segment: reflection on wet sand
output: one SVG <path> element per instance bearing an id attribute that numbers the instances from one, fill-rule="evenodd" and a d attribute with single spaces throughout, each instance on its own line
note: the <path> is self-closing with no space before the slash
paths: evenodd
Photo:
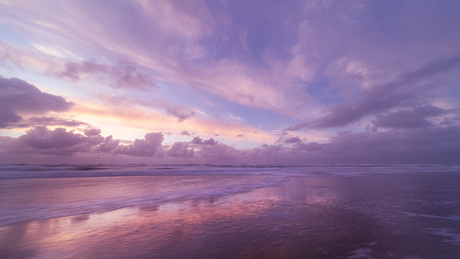
<path id="1" fill-rule="evenodd" d="M 460 250 L 457 244 L 444 242 L 448 233 L 451 237 L 456 223 L 447 217 L 436 219 L 416 216 L 424 209 L 426 215 L 433 205 L 449 216 L 460 212 L 460 204 L 456 203 L 454 191 L 459 192 L 454 186 L 459 182 L 458 178 L 439 182 L 446 188 L 453 187 L 449 192 L 432 189 L 426 194 L 424 187 L 431 180 L 406 177 L 373 176 L 352 178 L 306 178 L 294 177 L 278 186 L 256 189 L 250 192 L 221 197 L 175 201 L 151 206 L 147 205 L 128 207 L 103 213 L 86 214 L 10 224 L 0 227 L 0 257 L 5 258 L 64 258 L 252 258 L 387 258 L 426 257 L 455 258 Z M 413 216 L 407 217 L 409 211 Z"/>

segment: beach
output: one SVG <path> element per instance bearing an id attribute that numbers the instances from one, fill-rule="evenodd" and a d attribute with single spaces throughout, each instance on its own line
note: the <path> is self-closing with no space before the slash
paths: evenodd
<path id="1" fill-rule="evenodd" d="M 458 258 L 460 254 L 460 176 L 456 169 L 416 172 L 374 174 L 361 174 L 344 176 L 310 174 L 302 176 L 298 172 L 305 168 L 282 174 L 283 169 L 245 171 L 239 167 L 236 174 L 231 174 L 235 169 L 219 174 L 179 173 L 168 175 L 127 175 L 95 177 L 37 177 L 1 179 L 0 222 L 0 258 L 7 258 Z"/>

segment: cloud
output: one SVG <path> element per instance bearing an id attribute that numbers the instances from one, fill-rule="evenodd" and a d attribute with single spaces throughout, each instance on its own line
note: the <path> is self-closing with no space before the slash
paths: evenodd
<path id="1" fill-rule="evenodd" d="M 367 116 L 373 115 L 387 111 L 391 108 L 414 103 L 425 97 L 428 93 L 432 93 L 432 87 L 428 85 L 419 83 L 423 80 L 444 72 L 451 70 L 460 64 L 460 56 L 457 56 L 447 59 L 438 60 L 421 67 L 415 71 L 401 74 L 396 80 L 384 84 L 360 91 L 355 97 L 357 100 L 348 101 L 337 104 L 327 109 L 327 113 L 324 115 L 309 121 L 303 122 L 286 129 L 287 131 L 298 130 L 305 128 L 327 128 L 344 126 L 357 121 Z"/>
<path id="2" fill-rule="evenodd" d="M 190 158 L 194 156 L 194 151 L 193 147 L 192 149 L 189 148 L 189 144 L 184 142 L 175 142 L 167 152 L 167 156 L 178 158 Z"/>
<path id="3" fill-rule="evenodd" d="M 123 154 L 137 156 L 146 156 L 153 157 L 157 151 L 162 145 L 164 138 L 162 133 L 156 133 L 152 132 L 145 135 L 144 139 L 136 139 L 133 144 L 127 145 L 125 146 L 121 145 L 117 147 L 114 151 L 114 153 L 119 154 Z"/>
<path id="4" fill-rule="evenodd" d="M 145 72 L 139 70 L 138 66 L 124 62 L 117 63 L 116 65 L 105 65 L 89 61 L 79 62 L 81 63 L 73 62 L 67 62 L 63 71 L 56 73 L 57 76 L 72 79 L 70 80 L 78 81 L 85 77 L 90 77 L 107 83 L 114 88 L 120 88 L 141 89 L 145 90 L 156 86 L 155 78 L 151 75 Z"/>
<path id="5" fill-rule="evenodd" d="M 114 140 L 112 136 L 104 137 L 100 136 L 101 130 L 94 128 L 88 128 L 84 131 L 84 135 L 67 130 L 63 128 L 58 128 L 51 130 L 44 126 L 37 126 L 19 137 L 13 141 L 8 145 L 9 149 L 15 152 L 21 153 L 22 152 L 42 154 L 52 154 L 71 155 L 75 153 L 82 153 L 93 154 L 100 153 L 116 155 L 127 155 L 145 157 L 153 157 L 162 146 L 162 142 L 164 138 L 162 133 L 149 133 L 145 135 L 144 139 L 136 139 L 132 144 L 124 145 L 120 145 L 120 140 Z"/>
<path id="6" fill-rule="evenodd" d="M 187 131 L 183 131 L 182 130 L 181 135 L 186 136 L 190 136 L 191 134 Z"/>
<path id="7" fill-rule="evenodd" d="M 237 1 L 208 2 L 204 1 L 115 1 L 108 4 L 96 1 L 80 2 L 49 1 L 43 4 L 21 1 L 0 4 L 0 17 L 8 29 L 0 44 L 0 66 L 13 74 L 32 73 L 38 76 L 53 76 L 52 81 L 64 80 L 69 94 L 82 101 L 72 111 L 72 118 L 48 113 L 67 111 L 72 104 L 61 97 L 35 91 L 29 86 L 26 94 L 16 97 L 19 87 L 0 88 L 0 127 L 59 126 L 80 127 L 80 131 L 36 127 L 19 141 L 8 139 L 7 143 L 30 152 L 87 152 L 152 157 L 162 156 L 212 161 L 280 162 L 395 161 L 442 161 L 442 146 L 453 152 L 457 151 L 443 138 L 453 134 L 458 124 L 458 93 L 460 41 L 458 12 L 460 2 L 452 1 L 387 2 L 352 1 L 333 3 L 319 0 L 281 3 L 254 0 L 250 4 Z M 188 129 L 181 135 L 211 136 L 219 132 L 220 140 L 196 138 L 191 141 L 162 145 L 162 135 L 149 135 L 128 145 L 111 137 L 102 137 L 100 131 L 90 128 L 79 134 L 88 124 L 79 121 L 81 117 L 103 129 L 114 129 L 130 138 L 132 130 L 146 132 L 156 131 L 179 132 Z M 226 140 L 264 143 L 268 144 L 254 149 L 241 150 L 225 144 Z M 306 142 L 312 129 L 320 129 L 322 136 L 335 136 L 320 143 Z M 287 130 L 305 130 L 305 133 L 287 134 L 275 142 L 280 136 L 279 130 L 290 126 Z M 238 121 L 222 119 L 221 114 L 234 114 Z M 368 123 L 374 132 L 362 132 Z M 343 131 L 342 127 L 359 132 L 337 133 Z M 421 143 L 434 144 L 432 151 Z M 157 91 L 130 91 L 151 89 L 158 85 Z M 102 93 L 114 98 L 101 99 Z M 39 135 L 50 142 L 40 142 Z"/>
<path id="8" fill-rule="evenodd" d="M 204 140 L 199 137 L 194 137 L 190 143 L 196 145 L 215 145 L 219 142 L 217 140 L 216 142 L 213 138 L 207 139 L 209 140 Z"/>
<path id="9" fill-rule="evenodd" d="M 381 132 L 368 132 L 362 133 L 342 132 L 333 137 L 328 143 L 319 143 L 313 142 L 307 143 L 299 142 L 291 147 L 286 147 L 280 144 L 276 145 L 263 145 L 258 148 L 247 150 L 244 154 L 238 150 L 236 161 L 244 161 L 244 163 L 267 163 L 298 164 L 338 164 L 342 163 L 349 164 L 368 164 L 379 163 L 383 164 L 400 163 L 460 163 L 460 159 L 457 154 L 460 152 L 460 139 L 457 137 L 460 132 L 460 127 L 449 126 L 451 127 L 438 127 L 407 129 L 403 129 Z"/>
<path id="10" fill-rule="evenodd" d="M 203 141 L 204 140 L 199 137 L 194 137 L 191 142 L 192 144 L 199 145 L 203 142 Z"/>
<path id="11" fill-rule="evenodd" d="M 101 131 L 100 129 L 94 128 L 88 128 L 84 131 L 84 135 L 89 137 L 91 136 L 95 136 L 100 135 Z"/>
<path id="12" fill-rule="evenodd" d="M 422 106 L 420 107 L 416 107 L 409 110 L 400 110 L 383 115 L 377 115 L 376 120 L 372 122 L 374 127 L 391 128 L 421 128 L 431 126 L 434 124 L 428 120 L 434 117 L 448 113 L 449 111 L 433 106 Z"/>
<path id="13" fill-rule="evenodd" d="M 334 137 L 329 144 L 325 144 L 322 155 L 323 159 L 329 155 L 330 160 L 358 163 L 459 163 L 460 161 L 457 155 L 460 150 L 460 141 L 457 136 L 460 134 L 460 128 L 456 127 L 434 127 L 436 128 L 420 129 L 397 130 L 375 133 L 341 133 Z"/>
<path id="14" fill-rule="evenodd" d="M 169 146 L 163 146 L 163 133 L 147 133 L 143 139 L 137 139 L 130 145 L 120 145 L 120 140 L 114 140 L 111 136 L 104 138 L 97 129 L 87 129 L 84 135 L 61 128 L 51 130 L 42 125 L 28 131 L 17 139 L 9 137 L 1 137 L 0 151 L 10 154 L 28 154 L 32 157 L 41 154 L 64 155 L 68 156 L 77 154 L 100 154 L 111 155 L 115 162 L 120 155 L 155 158 L 157 162 L 166 161 L 185 161 L 197 163 L 216 163 L 271 164 L 278 163 L 282 164 L 361 163 L 460 163 L 458 155 L 460 151 L 460 127 L 456 126 L 417 128 L 402 128 L 389 131 L 356 133 L 348 132 L 342 132 L 332 137 L 328 143 L 304 142 L 292 137 L 288 147 L 282 144 L 270 145 L 265 144 L 257 148 L 249 149 L 238 149 L 211 139 L 206 140 L 196 137 L 189 142 L 176 142 Z"/>
<path id="15" fill-rule="evenodd" d="M 176 108 L 172 108 L 172 107 L 170 108 L 166 108 L 167 114 L 171 115 L 177 118 L 179 122 L 182 122 L 191 117 L 195 115 L 195 113 L 194 111 L 186 112 L 180 111 Z"/>
<path id="16" fill-rule="evenodd" d="M 5 128 L 9 126 L 24 121 L 21 115 L 38 114 L 43 114 L 51 111 L 60 112 L 67 111 L 72 105 L 72 103 L 67 101 L 62 97 L 42 92 L 36 87 L 22 80 L 15 78 L 6 79 L 6 78 L 0 77 L 0 128 Z"/>
<path id="17" fill-rule="evenodd" d="M 114 151 L 119 145 L 120 141 L 118 140 L 114 140 L 112 136 L 111 135 L 107 137 L 102 141 L 102 142 L 97 145 L 94 149 L 95 152 L 110 153 Z"/>
<path id="18" fill-rule="evenodd" d="M 202 141 L 202 143 L 200 144 L 205 145 L 214 145 L 218 144 L 218 141 L 216 141 L 212 138 L 210 138 L 210 139 Z"/>
<path id="19" fill-rule="evenodd" d="M 89 136 L 85 136 L 62 128 L 57 128 L 53 130 L 49 130 L 46 126 L 38 126 L 28 131 L 23 135 L 17 138 L 17 142 L 15 147 L 24 148 L 30 152 L 45 153 L 50 154 L 54 153 L 59 154 L 68 154 L 76 152 L 89 152 L 94 147 L 103 142 L 104 138 L 98 134 Z"/>
<path id="20" fill-rule="evenodd" d="M 88 125 L 87 123 L 75 120 L 71 120 L 63 118 L 55 117 L 50 117 L 44 116 L 46 117 L 30 117 L 26 119 L 23 119 L 20 123 L 14 124 L 11 126 L 17 128 L 23 127 L 44 126 L 56 126 L 54 125 L 62 126 L 75 127 L 84 125 Z"/>
<path id="21" fill-rule="evenodd" d="M 227 150 L 233 149 L 224 144 L 221 144 L 217 141 L 212 138 L 205 140 L 199 137 L 195 137 L 189 142 L 175 142 L 169 149 L 166 154 L 167 156 L 177 158 L 194 158 L 201 162 L 205 161 L 212 162 L 212 159 L 217 159 L 220 161 L 225 160 L 227 154 Z"/>
<path id="22" fill-rule="evenodd" d="M 119 140 L 114 140 L 111 135 L 105 138 L 100 135 L 100 129 L 89 128 L 84 131 L 84 135 L 62 128 L 57 128 L 53 130 L 48 129 L 46 126 L 37 126 L 17 138 L 6 138 L 7 141 L 1 147 L 4 152 L 34 155 L 39 154 L 62 155 L 69 156 L 77 153 L 84 154 L 93 154 L 97 153 L 112 154 L 119 146 Z"/>
<path id="23" fill-rule="evenodd" d="M 237 161 L 242 151 L 240 151 L 232 147 L 222 143 L 216 143 L 212 145 L 202 145 L 199 151 L 196 151 L 199 161 L 209 163 L 231 163 Z"/>
<path id="24" fill-rule="evenodd" d="M 331 4 L 319 1 L 280 3 L 256 1 L 250 4 L 235 2 L 210 3 L 198 1 L 185 4 L 173 1 L 159 2 L 138 1 L 113 3 L 109 5 L 101 3 L 62 3 L 58 1 L 48 3 L 60 12 L 44 15 L 47 7 L 23 2 L 12 6 L 3 5 L 2 12 L 6 24 L 26 35 L 30 34 L 49 49 L 58 46 L 68 49 L 72 54 L 79 53 L 94 56 L 98 61 L 75 61 L 83 58 L 60 58 L 67 68 L 60 69 L 62 75 L 76 80 L 92 73 L 110 75 L 118 81 L 136 87 L 149 79 L 124 80 L 124 74 L 133 79 L 138 75 L 154 75 L 165 82 L 221 96 L 227 100 L 251 107 L 269 110 L 303 120 L 315 109 L 323 108 L 324 93 L 338 91 L 334 85 L 328 85 L 317 91 L 312 83 L 323 75 L 333 84 L 360 87 L 375 86 L 378 81 L 393 79 L 397 71 L 405 71 L 440 58 L 458 55 L 459 34 L 453 33 L 458 22 L 456 13 L 452 11 L 458 9 L 458 3 L 432 3 L 428 1 L 415 5 L 411 3 L 348 2 Z M 135 67 L 136 73 L 124 68 L 118 68 L 118 60 L 124 60 Z M 354 111 L 355 115 L 343 120 L 342 124 L 361 116 Z M 19 12 L 28 14 L 24 16 L 14 15 Z M 323 121 L 324 126 L 335 123 Z"/>
<path id="25" fill-rule="evenodd" d="M 283 142 L 287 144 L 291 144 L 301 142 L 301 139 L 300 138 L 296 136 L 297 137 L 293 137 L 285 139 Z"/>

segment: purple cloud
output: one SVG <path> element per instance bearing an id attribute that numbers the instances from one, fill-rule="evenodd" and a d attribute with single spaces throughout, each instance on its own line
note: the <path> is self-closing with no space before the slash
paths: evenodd
<path id="1" fill-rule="evenodd" d="M 201 162 L 205 161 L 212 162 L 211 159 L 216 159 L 220 161 L 225 160 L 229 152 L 228 151 L 233 149 L 227 145 L 221 144 L 216 141 L 212 138 L 210 139 L 204 140 L 199 137 L 195 137 L 189 142 L 175 142 L 169 149 L 166 154 L 167 156 L 177 158 L 194 158 Z"/>
<path id="2" fill-rule="evenodd" d="M 118 146 L 119 148 L 119 140 L 114 140 L 112 136 L 107 136 L 109 137 L 104 138 L 104 140 L 95 147 L 94 150 L 95 152 L 110 153 L 114 151 Z"/>
<path id="3" fill-rule="evenodd" d="M 301 139 L 298 137 L 290 137 L 292 138 L 288 138 L 283 141 L 284 143 L 289 144 L 297 143 L 301 142 Z"/>
<path id="4" fill-rule="evenodd" d="M 114 159 L 126 155 L 143 157 L 147 161 L 150 157 L 203 162 L 289 163 L 388 162 L 433 162 L 457 161 L 449 152 L 458 153 L 456 136 L 460 119 L 458 90 L 460 59 L 458 1 L 294 1 L 283 2 L 256 0 L 249 3 L 242 1 L 114 1 L 109 4 L 99 1 L 50 1 L 46 6 L 17 0 L 0 6 L 0 17 L 5 28 L 0 43 L 0 67 L 5 73 L 26 74 L 30 77 L 53 76 L 51 83 L 63 81 L 67 94 L 81 103 L 69 111 L 70 103 L 60 97 L 45 93 L 19 79 L 0 79 L 0 129 L 17 127 L 46 126 L 79 127 L 75 130 L 35 127 L 17 139 L 3 138 L 1 145 L 32 153 L 71 154 L 81 152 L 110 154 Z M 117 133 L 145 130 L 149 117 L 148 126 L 164 131 L 169 145 L 162 145 L 163 133 L 150 133 L 132 143 L 101 136 L 101 132 L 80 120 L 87 117 L 102 127 L 114 125 L 121 119 Z M 196 136 L 220 132 L 219 141 L 197 137 L 188 142 L 170 143 L 171 139 L 191 135 L 186 130 L 176 137 L 174 133 L 182 130 L 174 118 Z M 253 145 L 268 144 L 252 149 L 236 149 L 244 134 L 245 143 L 253 141 Z M 239 127 L 225 128 L 224 113 Z M 306 142 L 310 135 L 323 139 L 321 143 Z M 295 137 L 286 131 L 305 130 L 301 137 Z M 46 113 L 70 111 L 68 116 Z M 52 6 L 57 12 L 49 12 L 48 6 Z M 267 137 L 255 137 L 256 131 Z"/>
<path id="5" fill-rule="evenodd" d="M 337 162 L 356 163 L 456 163 L 460 162 L 457 154 L 460 154 L 460 139 L 457 137 L 460 133 L 460 128 L 456 127 L 440 127 L 438 128 L 402 130 L 395 130 L 386 132 L 372 133 L 342 133 L 333 138 L 329 144 L 324 144 L 325 148 L 320 153 L 323 159 L 329 155 L 330 160 L 336 160 Z"/>
<path id="6" fill-rule="evenodd" d="M 391 108 L 412 103 L 416 103 L 422 98 L 429 98 L 426 96 L 432 92 L 432 87 L 424 84 L 419 84 L 422 80 L 450 70 L 456 67 L 460 64 L 460 56 L 456 56 L 452 58 L 435 61 L 412 72 L 402 74 L 395 80 L 388 83 L 363 90 L 354 97 L 356 100 L 343 102 L 328 109 L 326 114 L 316 119 L 300 123 L 292 127 L 287 128 L 286 131 L 298 130 L 305 128 L 327 128 L 344 126 L 357 121 L 366 116 L 374 115 L 386 111 Z"/>
<path id="7" fill-rule="evenodd" d="M 321 163 L 458 163 L 460 150 L 460 128 L 455 126 L 443 127 L 413 128 L 403 128 L 390 131 L 357 133 L 347 132 L 342 132 L 331 138 L 330 143 L 306 143 L 297 140 L 288 147 L 281 144 L 273 145 L 265 145 L 252 149 L 239 150 L 211 139 L 206 140 L 196 137 L 189 142 L 176 142 L 168 148 L 162 145 L 163 133 L 147 133 L 144 139 L 138 139 L 128 145 L 120 145 L 118 140 L 114 140 L 111 136 L 103 138 L 98 129 L 88 129 L 84 135 L 60 128 L 51 131 L 42 125 L 29 131 L 18 138 L 1 137 L 0 151 L 11 153 L 69 155 L 77 153 L 100 153 L 112 155 L 114 160 L 119 155 L 126 155 L 142 157 L 155 157 L 162 160 L 162 154 L 171 159 L 185 159 L 199 163 L 272 163 L 312 163 L 316 164 Z"/>
<path id="8" fill-rule="evenodd" d="M 19 127 L 48 126 L 56 126 L 54 125 L 62 126 L 75 127 L 79 126 L 88 125 L 89 124 L 80 121 L 74 120 L 70 120 L 62 118 L 54 117 L 48 117 L 44 116 L 46 117 L 32 117 L 22 120 L 20 123 L 14 124 L 14 127 L 21 128 Z"/>
<path id="9" fill-rule="evenodd" d="M 186 136 L 190 136 L 191 134 L 187 131 L 183 131 L 182 130 L 181 135 Z"/>
<path id="10" fill-rule="evenodd" d="M 216 142 L 213 138 L 207 139 L 209 140 L 204 140 L 199 137 L 196 137 L 191 140 L 193 141 L 190 141 L 190 144 L 197 145 L 215 145 L 219 142 L 217 140 Z"/>
<path id="11" fill-rule="evenodd" d="M 195 112 L 192 111 L 188 112 L 179 111 L 177 108 L 169 107 L 171 108 L 166 108 L 166 110 L 167 114 L 171 115 L 177 118 L 179 122 L 182 122 L 191 117 L 195 115 Z"/>
<path id="12" fill-rule="evenodd" d="M 215 141 L 212 137 L 211 139 L 205 140 L 203 140 L 201 144 L 204 145 L 214 145 L 218 144 L 218 141 Z"/>
<path id="13" fill-rule="evenodd" d="M 203 142 L 203 141 L 204 140 L 199 137 L 194 137 L 191 142 L 192 144 L 199 145 Z"/>
<path id="14" fill-rule="evenodd" d="M 51 111 L 60 112 L 68 110 L 72 105 L 72 103 L 68 102 L 62 97 L 42 92 L 36 87 L 22 80 L 15 78 L 8 79 L 6 78 L 0 77 L 0 128 L 5 128 L 11 125 L 21 122 L 23 119 L 21 115 L 28 114 L 43 114 Z"/>
<path id="15" fill-rule="evenodd" d="M 221 143 L 217 143 L 212 145 L 204 145 L 200 146 L 200 150 L 196 151 L 200 162 L 212 163 L 233 162 L 238 161 L 243 151 L 239 151 L 236 149 L 227 145 Z"/>
<path id="16" fill-rule="evenodd" d="M 18 138 L 16 147 L 22 147 L 27 149 L 25 150 L 34 150 L 39 153 L 46 153 L 67 154 L 77 152 L 89 152 L 94 147 L 103 142 L 104 138 L 98 134 L 96 135 L 86 136 L 61 128 L 57 128 L 53 130 L 49 130 L 46 126 L 37 126 Z"/>
<path id="17" fill-rule="evenodd" d="M 178 158 L 190 158 L 194 156 L 194 148 L 190 149 L 188 143 L 182 142 L 175 142 L 167 152 L 167 156 Z"/>
<path id="18" fill-rule="evenodd" d="M 127 145 L 125 146 L 121 145 L 117 147 L 114 151 L 114 153 L 119 154 L 123 154 L 137 156 L 150 156 L 150 157 L 154 156 L 157 151 L 162 145 L 164 138 L 162 133 L 153 133 L 153 132 L 145 135 L 144 139 L 136 139 L 133 144 Z"/>
<path id="19" fill-rule="evenodd" d="M 101 131 L 100 129 L 94 128 L 88 128 L 84 131 L 84 135 L 89 137 L 94 136 L 100 135 Z"/>
<path id="20" fill-rule="evenodd" d="M 74 62 L 70 62 L 65 65 L 65 70 L 55 74 L 60 77 L 68 78 L 75 81 L 80 81 L 84 76 L 89 76 L 101 81 L 108 82 L 108 84 L 115 88 L 149 89 L 156 86 L 155 78 L 151 75 L 145 72 L 140 71 L 137 66 L 124 62 L 119 63 L 115 65 L 104 65 L 89 61 L 85 61 L 80 63 Z"/>
<path id="21" fill-rule="evenodd" d="M 325 163 L 329 164 L 346 163 L 383 163 L 459 163 L 460 145 L 460 139 L 457 137 L 460 133 L 460 127 L 430 127 L 432 128 L 404 129 L 372 133 L 374 132 L 359 133 L 343 132 L 338 134 L 331 139 L 329 143 L 314 143 L 316 142 L 305 143 L 299 142 L 290 148 L 279 145 L 264 145 L 258 148 L 247 150 L 244 156 L 239 152 L 237 161 L 243 161 L 247 163 L 285 163 L 318 164 Z"/>
<path id="22" fill-rule="evenodd" d="M 445 110 L 432 106 L 423 106 L 421 107 L 416 107 L 412 109 L 408 110 L 401 110 L 383 115 L 377 115 L 375 121 L 373 121 L 373 126 L 377 127 L 388 128 L 421 128 L 430 126 L 433 124 L 428 120 L 431 118 L 448 113 L 449 111 Z"/>

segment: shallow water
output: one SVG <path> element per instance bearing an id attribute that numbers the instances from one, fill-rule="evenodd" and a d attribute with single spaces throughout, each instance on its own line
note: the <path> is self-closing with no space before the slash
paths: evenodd
<path id="1" fill-rule="evenodd" d="M 403 170 L 375 174 L 375 167 L 368 173 L 350 173 L 345 176 L 324 173 L 318 178 L 318 172 L 308 172 L 311 168 L 300 168 L 290 171 L 283 168 L 265 170 L 224 169 L 219 174 L 176 171 L 174 175 L 156 174 L 145 176 L 66 177 L 62 178 L 12 177 L 0 180 L 0 258 L 378 258 L 460 258 L 460 171 L 451 170 L 408 172 Z"/>

